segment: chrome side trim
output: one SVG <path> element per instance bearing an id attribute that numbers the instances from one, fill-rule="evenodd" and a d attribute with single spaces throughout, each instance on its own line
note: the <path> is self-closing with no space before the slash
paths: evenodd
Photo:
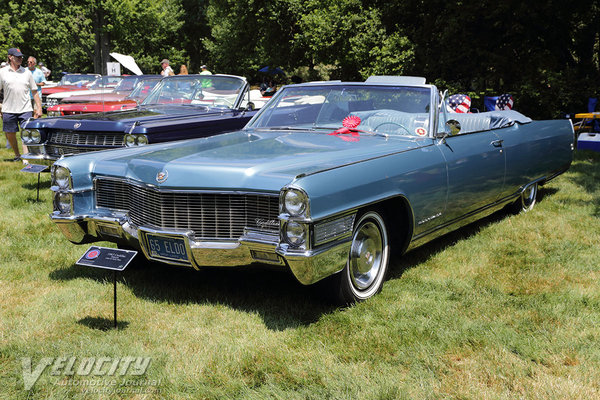
<path id="1" fill-rule="evenodd" d="M 425 243 L 468 224 L 491 214 L 501 209 L 509 203 L 517 199 L 522 191 L 526 187 L 522 187 L 518 192 L 466 214 L 462 216 L 434 227 L 413 237 L 406 251 L 413 249 Z"/>

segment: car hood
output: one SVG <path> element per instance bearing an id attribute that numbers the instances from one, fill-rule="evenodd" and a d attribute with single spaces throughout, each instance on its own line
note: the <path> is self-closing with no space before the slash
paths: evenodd
<path id="1" fill-rule="evenodd" d="M 65 111 L 98 110 L 95 112 L 99 112 L 105 109 L 109 110 L 114 108 L 114 110 L 118 110 L 120 106 L 126 106 L 129 108 L 136 107 L 137 103 L 133 100 L 121 100 L 117 101 L 97 102 L 90 103 L 86 102 L 78 103 L 64 103 L 48 109 L 55 111 L 60 110 Z"/>
<path id="2" fill-rule="evenodd" d="M 297 177 L 370 159 L 409 150 L 431 144 L 431 139 L 407 137 L 389 137 L 361 135 L 356 142 L 340 136 L 330 135 L 326 132 L 284 132 L 243 130 L 207 138 L 167 143 L 132 149 L 125 149 L 99 153 L 72 157 L 62 162 L 86 163 L 88 158 L 95 160 L 92 171 L 93 175 L 104 175 L 121 178 L 125 177 L 134 181 L 174 189 L 209 189 L 277 191 Z M 161 172 L 166 174 L 166 180 L 158 183 L 157 176 Z M 89 171 L 89 166 L 73 167 Z"/>
<path id="3" fill-rule="evenodd" d="M 58 86 L 53 86 L 45 88 L 43 86 L 42 91 L 43 95 L 50 94 L 51 94 L 63 91 L 85 90 L 86 90 L 86 87 L 82 85 L 83 86 L 73 85 L 62 85 Z"/>
<path id="4" fill-rule="evenodd" d="M 67 96 L 64 103 L 71 103 L 96 102 L 121 100 L 131 93 L 129 91 L 117 92 L 106 92 L 86 93 L 85 94 L 83 90 L 82 93 L 77 95 L 69 96 L 66 94 L 63 96 Z M 56 94 L 57 97 L 61 94 Z"/>
<path id="5" fill-rule="evenodd" d="M 115 88 L 104 88 L 100 89 L 93 89 L 73 90 L 54 93 L 48 96 L 51 100 L 52 98 L 57 99 L 63 99 L 67 97 L 72 97 L 92 95 L 98 95 L 104 93 L 108 93 L 112 92 Z"/>

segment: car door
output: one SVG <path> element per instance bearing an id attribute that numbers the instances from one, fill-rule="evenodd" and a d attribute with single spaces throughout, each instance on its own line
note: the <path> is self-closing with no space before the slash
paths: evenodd
<path id="1" fill-rule="evenodd" d="M 505 156 L 502 146 L 502 142 L 493 131 L 480 131 L 476 132 L 449 136 L 442 140 L 438 140 L 437 145 L 444 156 L 446 161 L 448 181 L 448 197 L 446 213 L 443 219 L 447 222 L 451 221 L 483 208 L 497 200 L 502 192 L 505 178 Z"/>

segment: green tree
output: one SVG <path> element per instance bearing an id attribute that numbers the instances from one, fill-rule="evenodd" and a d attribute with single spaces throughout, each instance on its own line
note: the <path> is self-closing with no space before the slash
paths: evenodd
<path id="1" fill-rule="evenodd" d="M 304 49 L 311 66 L 322 64 L 334 66 L 330 76 L 337 79 L 357 79 L 361 80 L 374 73 L 403 74 L 412 61 L 413 51 L 411 42 L 399 32 L 393 29 L 389 30 L 381 23 L 381 11 L 373 7 L 364 7 L 361 0 L 346 0 L 339 2 L 331 2 L 324 0 L 308 0 L 305 4 L 305 10 L 300 20 L 300 28 L 294 39 L 296 45 Z"/>

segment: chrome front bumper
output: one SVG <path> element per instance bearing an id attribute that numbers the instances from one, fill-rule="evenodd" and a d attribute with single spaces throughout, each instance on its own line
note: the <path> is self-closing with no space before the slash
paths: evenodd
<path id="1" fill-rule="evenodd" d="M 66 237 L 73 243 L 80 244 L 101 241 L 109 241 L 128 245 L 141 250 L 147 259 L 177 265 L 189 266 L 198 269 L 207 266 L 239 266 L 257 263 L 265 263 L 289 267 L 299 282 L 306 285 L 314 283 L 345 268 L 351 245 L 349 238 L 323 246 L 317 250 L 304 251 L 300 252 L 280 243 L 279 235 L 260 231 L 246 230 L 243 236 L 236 241 L 195 241 L 190 231 L 165 231 L 132 226 L 125 218 L 109 217 L 64 217 L 54 212 L 51 217 Z M 149 248 L 146 238 L 147 234 L 184 239 L 189 258 L 185 261 L 167 259 L 150 255 Z"/>
<path id="2" fill-rule="evenodd" d="M 48 165 L 49 166 L 54 165 L 52 164 L 60 158 L 58 157 L 46 154 L 45 145 L 43 144 L 28 144 L 27 147 L 29 152 L 20 157 L 25 160 L 32 164 Z"/>

